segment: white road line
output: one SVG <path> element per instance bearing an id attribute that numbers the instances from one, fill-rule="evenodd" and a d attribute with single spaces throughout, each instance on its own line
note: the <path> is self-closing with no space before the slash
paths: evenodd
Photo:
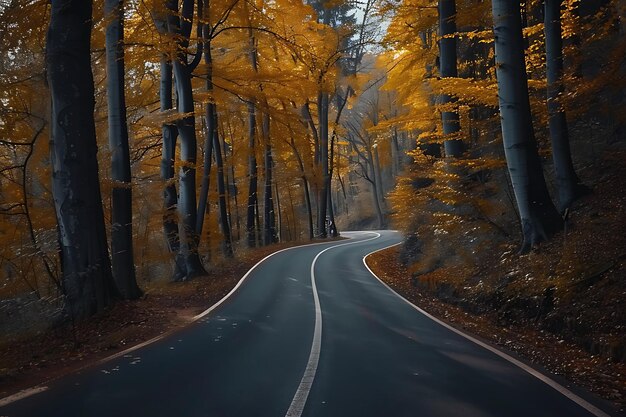
<path id="1" fill-rule="evenodd" d="M 408 304 L 420 313 L 442 326 L 500 357 L 525 371 L 531 375 L 552 388 L 592 414 L 597 417 L 611 417 L 611 416 L 558 383 L 549 377 L 498 349 L 467 334 L 435 317 L 411 302 L 399 294 L 377 276 L 366 263 L 366 258 L 375 253 L 398 245 L 402 242 L 385 247 L 369 253 L 363 257 L 363 263 L 372 275 L 390 291 Z"/>
<path id="2" fill-rule="evenodd" d="M 10 396 L 0 399 L 0 407 L 6 406 L 11 403 L 45 391 L 49 388 L 46 385 L 37 387 L 25 389 L 14 394 Z"/>
<path id="3" fill-rule="evenodd" d="M 257 267 L 269 258 L 279 253 L 299 248 L 327 244 L 330 242 L 318 242 L 309 244 L 295 246 L 279 250 L 268 255 L 262 259 L 249 269 L 245 275 L 241 278 L 233 289 L 221 299 L 213 305 L 201 313 L 195 316 L 191 320 L 192 323 L 204 317 L 210 313 L 231 297 Z M 75 370 L 71 373 L 75 373 L 87 368 L 98 366 L 144 347 L 160 340 L 179 330 L 179 328 L 175 328 L 153 338 L 116 353 L 97 361 L 93 364 L 89 364 Z M 14 394 L 0 399 L 0 406 L 4 406 L 32 395 L 40 393 L 48 389 L 48 386 L 37 386 L 26 389 Z M 53 378 L 45 382 L 48 383 L 59 378 Z"/>
<path id="4" fill-rule="evenodd" d="M 235 293 L 249 276 L 257 267 L 268 259 L 272 257 L 277 254 L 287 251 L 299 248 L 320 245 L 324 244 L 328 244 L 330 242 L 317 242 L 317 243 L 295 246 L 279 250 L 268 255 L 259 261 L 247 271 L 247 272 L 240 280 L 232 290 L 221 299 L 213 305 L 201 313 L 193 317 L 191 321 L 195 321 L 209 314 L 223 303 Z"/>
<path id="5" fill-rule="evenodd" d="M 319 257 L 325 252 L 338 247 L 343 246 L 366 242 L 380 238 L 381 234 L 376 232 L 365 232 L 377 235 L 367 239 L 346 243 L 336 245 L 326 248 L 318 253 L 313 260 L 310 268 L 311 282 L 315 306 L 315 323 L 313 339 L 310 353 L 306 368 L 298 388 L 287 412 L 285 417 L 300 417 L 302 413 L 315 378 L 320 356 L 322 332 L 322 312 L 318 295 L 314 271 L 315 265 Z"/>

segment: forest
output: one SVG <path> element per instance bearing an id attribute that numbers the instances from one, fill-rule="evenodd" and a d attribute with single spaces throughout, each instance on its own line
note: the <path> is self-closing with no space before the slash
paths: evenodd
<path id="1" fill-rule="evenodd" d="M 343 242 L 348 231 L 394 229 L 402 234 L 402 243 L 368 257 L 372 269 L 396 292 L 438 317 L 570 379 L 623 410 L 626 405 L 626 39 L 626 0 L 0 0 L 0 397 L 103 356 L 177 328 L 227 294 L 257 261 L 279 250 L 312 243 Z"/>

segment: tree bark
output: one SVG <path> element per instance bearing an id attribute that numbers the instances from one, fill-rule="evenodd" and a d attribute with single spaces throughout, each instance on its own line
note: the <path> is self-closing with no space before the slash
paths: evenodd
<path id="1" fill-rule="evenodd" d="M 246 216 L 246 235 L 248 247 L 255 247 L 257 243 L 257 236 L 255 224 L 256 215 L 255 214 L 258 210 L 258 198 L 257 194 L 258 184 L 258 171 L 255 148 L 256 146 L 256 115 L 255 104 L 252 97 L 247 105 L 248 111 L 248 141 L 249 145 L 248 168 L 248 200 Z M 254 73 L 258 72 L 256 41 L 253 35 L 250 21 L 249 24 L 248 34 L 249 46 L 249 57 Z"/>
<path id="2" fill-rule="evenodd" d="M 329 161 L 328 154 L 329 150 L 328 143 L 329 136 L 328 127 L 329 103 L 329 94 L 325 92 L 320 92 L 318 99 L 318 117 L 319 139 L 320 152 L 319 153 L 319 166 L 321 171 L 322 183 L 319 191 L 318 204 L 318 236 L 323 238 L 327 237 L 326 219 L 327 215 L 327 209 L 328 191 L 330 179 L 329 174 Z"/>
<path id="3" fill-rule="evenodd" d="M 379 186 L 376 173 L 375 160 L 371 148 L 368 146 L 366 150 L 367 154 L 367 162 L 369 166 L 370 170 L 368 177 L 370 178 L 370 182 L 372 186 L 372 191 L 375 209 L 377 214 L 378 220 L 379 229 L 385 229 L 385 220 L 384 215 L 379 197 Z"/>
<path id="4" fill-rule="evenodd" d="M 275 185 L 274 190 L 276 203 L 275 218 L 277 218 L 276 232 L 276 236 L 275 238 L 278 243 L 282 242 L 284 240 L 283 233 L 283 228 L 282 211 L 280 197 L 279 189 Z"/>
<path id="5" fill-rule="evenodd" d="M 172 280 L 179 281 L 183 279 L 186 274 L 185 262 L 180 251 L 180 242 L 177 209 L 178 199 L 174 176 L 175 172 L 174 168 L 176 144 L 178 132 L 176 126 L 172 124 L 164 124 L 162 127 L 162 140 L 161 179 L 166 183 L 163 192 L 164 206 L 163 227 L 169 251 L 175 255 L 175 265 Z M 162 112 L 170 111 L 173 107 L 172 92 L 173 82 L 172 66 L 167 57 L 163 55 L 161 62 L 160 104 Z"/>
<path id="6" fill-rule="evenodd" d="M 456 37 L 452 36 L 456 33 L 456 9 L 455 0 L 439 0 L 439 21 L 440 35 L 439 48 L 440 74 L 442 78 L 453 77 L 458 77 L 457 66 Z M 443 132 L 445 136 L 460 132 L 460 125 L 459 116 L 457 111 L 443 111 L 441 113 Z M 444 141 L 444 145 L 445 155 L 451 157 L 458 157 L 462 155 L 464 148 L 462 140 L 456 139 Z M 440 103 L 445 104 L 452 103 L 456 101 L 453 97 L 445 94 L 440 96 Z"/>
<path id="7" fill-rule="evenodd" d="M 111 174 L 113 183 L 112 198 L 112 215 L 111 244 L 112 272 L 117 287 L 122 297 L 126 299 L 136 299 L 143 295 L 136 282 L 133 252 L 132 213 L 132 196 L 128 130 L 126 116 L 124 69 L 124 49 L 123 32 L 124 28 L 123 5 L 123 0 L 105 0 L 105 19 L 108 23 L 106 29 L 107 98 L 108 102 L 108 131 L 111 156 Z"/>
<path id="8" fill-rule="evenodd" d="M 203 163 L 203 173 L 199 198 L 198 209 L 198 215 L 196 225 L 196 234 L 201 237 L 205 218 L 207 214 L 207 206 L 210 183 L 210 177 L 213 154 L 213 138 L 217 129 L 213 116 L 214 110 L 214 102 L 208 101 L 205 106 L 205 120 L 206 126 L 204 142 Z M 212 76 L 211 48 L 208 24 L 203 25 L 204 48 L 204 61 L 207 66 L 206 83 L 207 92 L 211 93 L 213 89 Z"/>
<path id="9" fill-rule="evenodd" d="M 313 217 L 309 186 L 308 182 L 305 176 L 303 174 L 302 179 L 304 190 L 308 221 L 309 239 L 310 240 L 314 239 Z"/>
<path id="10" fill-rule="evenodd" d="M 47 35 L 46 50 L 47 73 L 52 102 L 52 133 L 51 142 L 52 188 L 60 238 L 63 286 L 69 312 L 73 319 L 83 319 L 103 310 L 118 294 L 112 278 L 98 173 L 97 147 L 94 117 L 94 87 L 91 66 L 90 43 L 92 24 L 92 2 L 85 0 L 51 0 L 51 19 Z"/>
<path id="11" fill-rule="evenodd" d="M 545 181 L 534 135 L 528 90 L 527 74 L 525 69 L 524 48 L 519 2 L 506 0 L 492 0 L 494 26 L 497 80 L 503 140 L 506 159 L 520 216 L 523 236 L 522 253 L 529 251 L 533 245 L 545 240 L 562 227 L 562 220 L 550 198 Z"/>
<path id="12" fill-rule="evenodd" d="M 256 142 L 255 134 L 256 130 L 256 122 L 255 105 L 251 101 L 248 105 L 248 135 L 249 139 L 248 173 L 248 193 L 246 217 L 246 234 L 248 247 L 255 247 L 257 243 L 257 237 L 255 223 L 258 200 L 257 194 L 258 184 L 258 170 L 255 150 Z"/>
<path id="13" fill-rule="evenodd" d="M 313 217 L 311 201 L 310 197 L 309 184 L 306 175 L 302 158 L 296 147 L 294 139 L 292 135 L 291 139 L 290 144 L 297 159 L 298 165 L 301 173 L 301 177 L 303 185 L 306 208 L 307 208 L 308 226 L 309 238 L 311 241 L 314 237 Z"/>
<path id="14" fill-rule="evenodd" d="M 181 36 L 181 28 L 185 28 L 188 19 L 184 18 L 182 23 L 176 16 L 178 11 L 177 2 L 169 0 L 168 7 L 172 13 L 168 17 L 168 28 L 171 34 L 179 35 L 177 56 L 173 63 L 173 70 L 176 81 L 176 86 L 178 101 L 178 113 L 184 115 L 177 124 L 181 142 L 181 168 L 179 174 L 180 197 L 178 203 L 178 211 L 182 226 L 179 231 L 181 243 L 180 250 L 185 261 L 186 271 L 185 279 L 191 279 L 197 276 L 206 275 L 206 271 L 202 265 L 198 251 L 199 236 L 195 233 L 197 216 L 196 193 L 196 173 L 197 142 L 195 128 L 194 103 L 191 81 L 191 73 L 187 61 L 187 52 L 188 40 Z M 183 0 L 183 11 L 184 13 L 190 0 Z"/>
<path id="15" fill-rule="evenodd" d="M 205 218 L 208 214 L 208 196 L 210 185 L 210 178 L 213 155 L 213 139 L 215 132 L 214 120 L 212 116 L 213 112 L 213 104 L 207 103 L 205 107 L 205 114 L 206 128 L 204 144 L 203 161 L 203 173 L 199 198 L 198 209 L 198 215 L 196 225 L 196 232 L 198 236 L 201 236 Z"/>
<path id="16" fill-rule="evenodd" d="M 392 174 L 394 178 L 398 176 L 399 172 L 400 162 L 400 155 L 401 155 L 399 147 L 398 136 L 398 132 L 397 127 L 393 127 L 393 132 L 391 137 L 392 165 Z"/>
<path id="17" fill-rule="evenodd" d="M 562 212 L 572 204 L 585 190 L 575 172 L 571 156 L 566 115 L 559 102 L 560 96 L 564 93 L 563 76 L 563 63 L 561 22 L 560 18 L 561 0 L 545 0 L 545 22 L 544 26 L 545 34 L 546 54 L 547 98 L 549 120 L 549 129 L 552 146 L 552 153 L 559 199 L 559 208 Z"/>
<path id="18" fill-rule="evenodd" d="M 222 149 L 217 129 L 218 122 L 216 109 L 214 104 L 213 109 L 213 123 L 215 127 L 213 137 L 213 143 L 217 172 L 217 185 L 220 228 L 222 232 L 222 250 L 225 257 L 229 258 L 233 257 L 231 230 L 229 219 L 227 212 L 226 189 L 224 175 L 224 167 Z"/>
<path id="19" fill-rule="evenodd" d="M 275 216 L 272 192 L 272 185 L 273 163 L 272 152 L 269 129 L 270 129 L 270 117 L 268 113 L 264 113 L 263 116 L 262 127 L 262 131 L 265 149 L 265 158 L 264 163 L 265 167 L 264 190 L 264 244 L 267 245 L 275 243 L 276 239 L 275 220 Z"/>
<path id="20" fill-rule="evenodd" d="M 382 171 L 378 149 L 377 145 L 373 150 L 373 158 L 375 177 L 376 181 L 378 185 L 378 197 L 382 208 L 383 206 L 386 209 L 385 193 L 382 175 Z"/>

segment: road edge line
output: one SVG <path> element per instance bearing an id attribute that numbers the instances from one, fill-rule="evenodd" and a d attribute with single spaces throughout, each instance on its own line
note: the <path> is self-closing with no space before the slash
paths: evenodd
<path id="1" fill-rule="evenodd" d="M 372 231 L 365 231 L 362 233 L 374 233 L 376 236 L 367 239 L 335 245 L 324 249 L 317 254 L 312 261 L 310 270 L 311 282 L 315 307 L 315 322 L 314 333 L 310 352 L 306 367 L 299 385 L 293 398 L 285 417 L 301 417 L 316 375 L 321 349 L 322 327 L 322 312 L 318 294 L 314 270 L 316 262 L 321 255 L 327 251 L 342 246 L 366 242 L 380 238 L 382 234 Z"/>
<path id="2" fill-rule="evenodd" d="M 531 375 L 552 388 L 590 413 L 597 417 L 611 417 L 611 416 L 546 375 L 533 368 L 499 349 L 476 338 L 456 328 L 432 315 L 414 304 L 410 301 L 398 293 L 375 274 L 367 264 L 366 259 L 370 255 L 401 244 L 401 242 L 374 251 L 367 254 L 363 257 L 363 263 L 370 273 L 391 292 L 408 304 L 420 313 L 440 325 L 504 359 Z"/>
<path id="3" fill-rule="evenodd" d="M 36 386 L 36 387 L 24 389 L 10 396 L 0 399 L 0 407 L 3 407 L 17 401 L 39 393 L 46 391 L 48 388 L 48 386 Z"/>

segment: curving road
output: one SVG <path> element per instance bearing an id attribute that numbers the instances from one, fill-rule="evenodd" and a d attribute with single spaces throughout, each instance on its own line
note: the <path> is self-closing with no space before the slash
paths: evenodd
<path id="1" fill-rule="evenodd" d="M 230 297 L 200 316 L 194 324 L 174 334 L 80 372 L 25 393 L 22 397 L 0 398 L 0 416 L 15 417 L 121 417 L 125 416 L 210 417 L 377 417 L 452 416 L 477 417 L 608 416 L 605 412 L 545 376 L 491 347 L 464 335 L 428 316 L 399 297 L 373 276 L 363 263 L 363 257 L 370 252 L 400 242 L 401 236 L 393 231 L 345 233 L 351 240 L 291 248 L 268 257 L 251 270 Z"/>

